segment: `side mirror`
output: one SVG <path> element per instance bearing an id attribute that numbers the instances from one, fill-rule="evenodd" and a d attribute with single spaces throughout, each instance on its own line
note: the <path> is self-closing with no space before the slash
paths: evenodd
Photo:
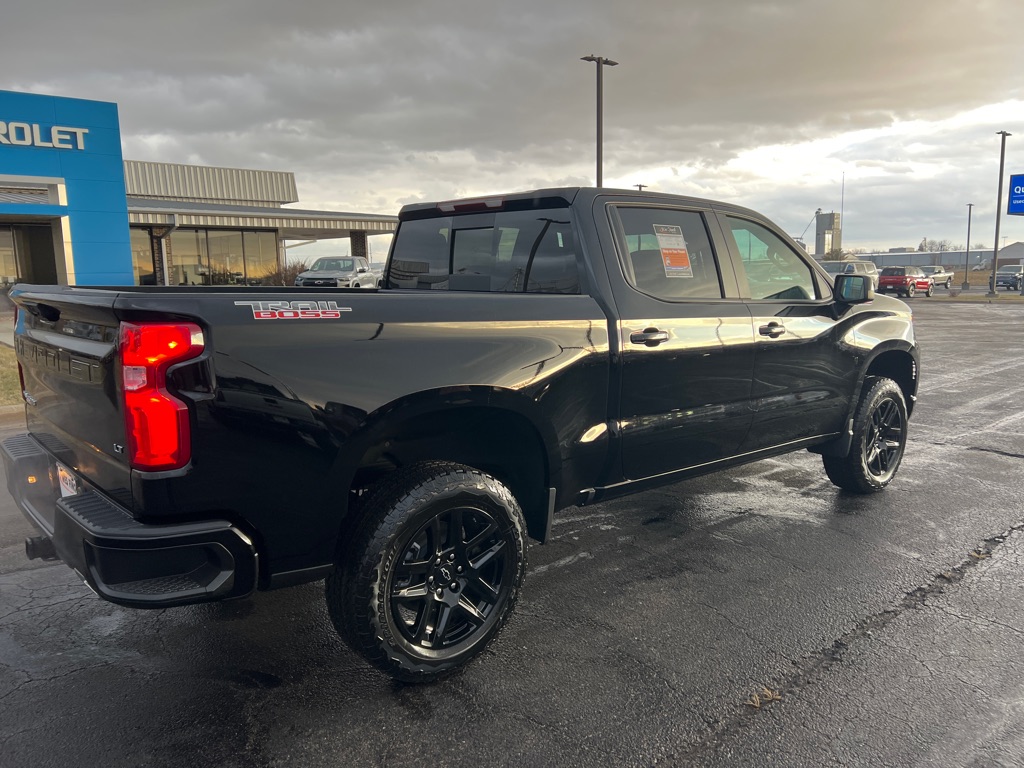
<path id="1" fill-rule="evenodd" d="M 872 301 L 876 296 L 870 276 L 858 274 L 839 274 L 835 276 L 834 287 L 834 295 L 837 301 L 846 304 L 854 304 Z"/>
<path id="2" fill-rule="evenodd" d="M 367 269 L 363 267 L 359 267 L 357 270 L 357 273 L 363 273 L 367 272 Z"/>

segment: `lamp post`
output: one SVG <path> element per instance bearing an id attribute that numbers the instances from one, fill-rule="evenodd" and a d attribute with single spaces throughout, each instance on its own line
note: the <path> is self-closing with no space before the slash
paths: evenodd
<path id="1" fill-rule="evenodd" d="M 963 283 L 961 287 L 964 290 L 970 290 L 969 275 L 969 262 L 970 244 L 971 218 L 974 203 L 967 204 L 968 210 L 968 217 L 967 240 L 965 258 L 965 275 Z"/>
<path id="2" fill-rule="evenodd" d="M 603 66 L 617 66 L 618 62 L 603 57 L 591 55 L 581 57 L 581 60 L 595 63 L 597 72 L 596 121 L 596 186 L 601 188 L 603 179 L 602 164 L 603 128 Z"/>
<path id="3" fill-rule="evenodd" d="M 989 297 L 994 297 L 998 296 L 996 289 L 996 277 L 999 246 L 1004 168 L 1006 138 L 1012 134 L 1005 131 L 1000 131 L 996 134 L 1001 136 L 1001 146 L 999 172 L 996 215 L 994 244 L 993 249 L 993 258 L 990 291 L 987 295 Z"/>

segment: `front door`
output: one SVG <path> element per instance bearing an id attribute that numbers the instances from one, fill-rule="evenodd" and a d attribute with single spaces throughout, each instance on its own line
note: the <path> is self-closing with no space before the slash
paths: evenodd
<path id="1" fill-rule="evenodd" d="M 741 289 L 748 298 L 756 342 L 752 396 L 755 412 L 752 427 L 741 448 L 744 453 L 821 435 L 840 432 L 856 379 L 856 354 L 838 335 L 843 331 L 834 315 L 830 289 L 815 273 L 807 261 L 779 235 L 760 222 L 734 215 L 722 215 L 722 226 L 736 255 Z"/>

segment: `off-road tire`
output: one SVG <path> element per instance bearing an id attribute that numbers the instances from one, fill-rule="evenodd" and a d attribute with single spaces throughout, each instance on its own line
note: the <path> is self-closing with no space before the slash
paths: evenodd
<path id="1" fill-rule="evenodd" d="M 833 484 L 844 490 L 860 494 L 874 493 L 883 490 L 897 474 L 905 448 L 908 430 L 908 418 L 903 392 L 893 380 L 883 377 L 871 377 L 866 380 L 853 420 L 853 437 L 849 453 L 845 457 L 823 456 L 825 472 Z"/>
<path id="2" fill-rule="evenodd" d="M 340 549 L 338 566 L 326 582 L 326 600 L 331 619 L 342 638 L 370 662 L 399 681 L 429 682 L 450 674 L 482 652 L 504 626 L 520 594 L 526 567 L 526 528 L 519 504 L 503 484 L 486 473 L 455 463 L 428 462 L 396 470 L 368 493 L 357 513 L 360 520 L 348 541 Z"/>

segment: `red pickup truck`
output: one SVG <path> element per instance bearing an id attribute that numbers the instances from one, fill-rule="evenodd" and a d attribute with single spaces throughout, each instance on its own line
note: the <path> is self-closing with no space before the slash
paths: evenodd
<path id="1" fill-rule="evenodd" d="M 898 295 L 904 295 L 909 298 L 914 296 L 917 292 L 922 291 L 929 297 L 933 296 L 934 286 L 932 278 L 924 274 L 923 270 L 917 267 L 886 267 L 880 272 L 878 291 L 881 293 L 894 292 Z"/>

